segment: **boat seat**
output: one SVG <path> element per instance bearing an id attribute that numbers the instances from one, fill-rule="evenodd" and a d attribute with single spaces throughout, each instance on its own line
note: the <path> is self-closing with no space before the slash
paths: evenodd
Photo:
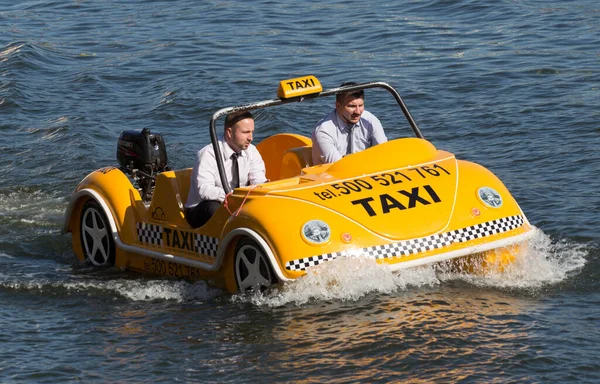
<path id="1" fill-rule="evenodd" d="M 155 187 L 151 203 L 148 209 L 148 214 L 153 220 L 162 221 L 179 226 L 189 226 L 185 217 L 184 205 L 188 195 L 190 183 L 191 168 L 182 170 L 162 172 L 156 176 Z"/>
<path id="2" fill-rule="evenodd" d="M 175 177 L 177 181 L 177 184 L 180 198 L 183 204 L 186 202 L 188 195 L 190 187 L 190 181 L 192 172 L 192 168 L 188 168 L 176 171 L 175 172 Z"/>
<path id="3" fill-rule="evenodd" d="M 278 180 L 282 178 L 281 172 L 282 158 L 287 151 L 294 148 L 313 145 L 311 139 L 300 135 L 285 133 L 283 134 L 276 134 L 265 139 L 256 145 L 256 147 L 260 154 L 265 164 L 266 170 L 266 178 L 271 181 Z"/>
<path id="4" fill-rule="evenodd" d="M 287 150 L 283 155 L 280 171 L 280 179 L 300 176 L 302 173 L 302 169 L 312 166 L 312 146 L 302 146 Z"/>

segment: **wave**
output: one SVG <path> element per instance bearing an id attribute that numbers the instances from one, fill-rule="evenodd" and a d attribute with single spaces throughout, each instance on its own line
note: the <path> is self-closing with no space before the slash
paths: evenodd
<path id="1" fill-rule="evenodd" d="M 63 66 L 68 64 L 73 55 L 67 53 L 60 50 L 48 43 L 38 43 L 22 41 L 14 41 L 0 48 L 0 63 L 4 63 L 6 69 L 10 72 L 18 70 L 29 70 L 36 69 L 44 71 L 49 70 L 60 70 Z"/>
<path id="2" fill-rule="evenodd" d="M 25 224 L 35 224 L 43 227 L 56 225 L 57 222 L 62 221 L 66 205 L 63 197 L 55 193 L 46 192 L 36 187 L 17 187 L 7 191 L 0 190 L 0 222 L 10 226 Z"/>
<path id="3" fill-rule="evenodd" d="M 133 301 L 171 301 L 182 302 L 211 300 L 222 295 L 223 291 L 210 287 L 207 283 L 202 281 L 194 283 L 184 281 L 132 279 L 122 275 L 119 271 L 113 270 L 85 273 L 76 267 L 77 276 L 72 274 L 73 268 L 69 266 L 55 266 L 53 271 L 31 272 L 32 265 L 15 265 L 18 259 L 6 254 L 14 268 L 10 275 L 0 273 L 0 288 L 17 291 L 27 291 L 34 294 L 69 295 L 74 294 L 85 296 L 92 296 L 102 299 L 112 300 L 118 297 Z"/>
<path id="4" fill-rule="evenodd" d="M 13 55 L 19 53 L 21 48 L 24 46 L 24 43 L 11 43 L 4 47 L 0 50 L 0 62 L 3 62 L 7 60 Z"/>

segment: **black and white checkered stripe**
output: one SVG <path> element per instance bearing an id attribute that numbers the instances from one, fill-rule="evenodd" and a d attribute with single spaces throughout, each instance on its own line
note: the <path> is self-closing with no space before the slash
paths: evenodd
<path id="1" fill-rule="evenodd" d="M 137 227 L 138 240 L 143 243 L 152 244 L 163 246 L 163 234 L 164 230 L 162 226 L 148 223 L 138 222 Z M 200 254 L 216 257 L 218 248 L 219 239 L 212 237 L 195 233 L 193 233 L 194 243 L 194 251 Z"/>
<path id="2" fill-rule="evenodd" d="M 162 226 L 140 222 L 137 222 L 137 228 L 138 240 L 143 243 L 153 244 L 162 246 L 163 242 L 162 240 L 163 228 Z"/>
<path id="3" fill-rule="evenodd" d="M 457 230 L 451 232 L 455 242 L 467 242 L 475 239 L 492 235 L 508 231 L 519 227 L 523 225 L 524 221 L 523 216 L 517 215 L 499 219 L 465 228 Z"/>
<path id="4" fill-rule="evenodd" d="M 218 238 L 211 237 L 204 235 L 194 234 L 195 251 L 200 254 L 216 257 L 218 248 Z"/>
<path id="5" fill-rule="evenodd" d="M 382 259 L 406 256 L 441 248 L 448 246 L 454 243 L 463 243 L 476 239 L 512 230 L 523 225 L 525 219 L 520 215 L 515 215 L 448 232 L 415 239 L 406 240 L 394 243 L 386 244 L 363 248 L 360 252 L 360 254 L 372 259 Z M 290 261 L 286 263 L 286 269 L 291 270 L 303 270 L 329 260 L 342 256 L 347 256 L 347 252 L 341 250 L 340 252 L 330 253 Z"/>

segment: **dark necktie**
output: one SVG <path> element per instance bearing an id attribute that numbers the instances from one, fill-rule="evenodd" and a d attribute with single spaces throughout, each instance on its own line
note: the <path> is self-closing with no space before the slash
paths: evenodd
<path id="1" fill-rule="evenodd" d="M 347 154 L 352 154 L 354 149 L 353 138 L 354 125 L 348 127 L 348 147 Z"/>
<path id="2" fill-rule="evenodd" d="M 240 186 L 239 170 L 238 157 L 242 154 L 240 153 L 234 153 L 231 155 L 232 163 L 232 187 L 235 188 L 239 188 Z"/>

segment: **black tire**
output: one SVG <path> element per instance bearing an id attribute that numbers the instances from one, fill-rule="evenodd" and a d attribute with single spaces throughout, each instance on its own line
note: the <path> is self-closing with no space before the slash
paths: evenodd
<path id="1" fill-rule="evenodd" d="M 88 200 L 83 206 L 80 219 L 80 234 L 82 250 L 85 257 L 86 262 L 98 267 L 110 267 L 115 265 L 115 246 L 108 220 L 104 212 L 97 202 L 93 200 Z"/>
<path id="2" fill-rule="evenodd" d="M 271 287 L 277 280 L 264 250 L 253 240 L 249 238 L 242 238 L 237 244 L 235 249 L 234 262 L 235 276 L 238 289 L 241 293 L 251 292 L 259 290 L 262 292 Z"/>

